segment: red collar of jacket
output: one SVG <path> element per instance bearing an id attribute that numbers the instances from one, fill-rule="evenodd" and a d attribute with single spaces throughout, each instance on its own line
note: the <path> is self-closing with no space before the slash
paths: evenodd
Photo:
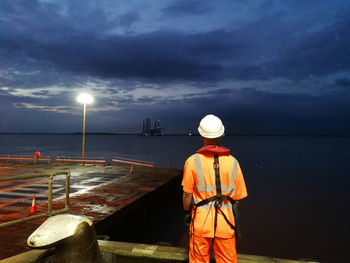
<path id="1" fill-rule="evenodd" d="M 197 153 L 206 154 L 210 154 L 225 155 L 229 155 L 230 153 L 230 149 L 221 146 L 213 145 L 207 145 L 205 146 L 204 146 L 198 150 L 197 149 Z"/>

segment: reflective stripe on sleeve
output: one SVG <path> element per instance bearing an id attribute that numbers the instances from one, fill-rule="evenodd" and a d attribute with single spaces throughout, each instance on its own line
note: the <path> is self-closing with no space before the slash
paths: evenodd
<path id="1" fill-rule="evenodd" d="M 197 152 L 194 156 L 195 165 L 197 174 L 197 176 L 199 184 L 198 186 L 195 185 L 198 191 L 207 191 L 205 184 L 204 177 L 200 160 L 200 157 L 198 153 Z"/>
<path id="2" fill-rule="evenodd" d="M 234 162 L 233 163 L 233 167 L 232 172 L 231 181 L 230 185 L 227 190 L 227 194 L 231 194 L 234 195 L 235 193 L 234 183 L 236 178 L 237 172 L 237 165 L 238 163 L 236 159 L 234 158 L 233 157 Z"/>

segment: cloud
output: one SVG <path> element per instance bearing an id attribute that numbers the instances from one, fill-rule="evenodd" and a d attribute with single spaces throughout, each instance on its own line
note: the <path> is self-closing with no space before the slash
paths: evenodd
<path id="1" fill-rule="evenodd" d="M 193 131 L 201 118 L 207 114 L 212 113 L 221 117 L 224 122 L 227 129 L 227 134 L 332 134 L 348 134 L 350 130 L 350 110 L 348 106 L 348 101 L 344 101 L 334 97 L 330 98 L 327 94 L 321 96 L 317 96 L 302 94 L 293 94 L 273 93 L 252 88 L 248 88 L 237 91 L 224 92 L 219 90 L 210 94 L 207 93 L 203 96 L 191 97 L 184 101 L 178 102 L 182 105 L 176 111 L 176 115 L 188 119 L 188 124 L 187 129 Z M 192 129 L 190 125 L 192 121 Z"/>
<path id="2" fill-rule="evenodd" d="M 0 2 L 0 59 L 0 101 L 6 113 L 2 120 L 7 123 L 18 114 L 41 116 L 36 122 L 39 128 L 40 119 L 49 120 L 53 128 L 61 117 L 70 115 L 73 122 L 82 108 L 74 100 L 79 91 L 88 90 L 96 96 L 96 104 L 89 107 L 91 116 L 96 118 L 93 129 L 111 130 L 127 126 L 124 130 L 137 128 L 142 119 L 149 117 L 163 120 L 169 131 L 177 129 L 174 122 L 186 119 L 181 129 L 186 130 L 204 114 L 212 112 L 223 116 L 233 131 L 241 133 L 245 132 L 296 130 L 308 131 L 317 129 L 308 124 L 314 121 L 324 130 L 330 129 L 320 119 L 348 120 L 346 105 L 349 101 L 350 59 L 350 8 L 339 3 L 328 6 L 323 3 L 298 1 L 291 3 L 276 1 L 265 1 L 257 3 L 253 1 L 221 1 L 214 5 L 209 1 L 169 1 L 160 3 L 150 2 L 141 5 L 122 1 L 116 4 L 112 1 L 4 1 Z"/>
<path id="3" fill-rule="evenodd" d="M 194 15 L 202 15 L 211 11 L 211 9 L 209 5 L 204 1 L 191 1 L 182 0 L 174 2 L 172 4 L 164 8 L 163 7 L 164 16 L 175 16 Z"/>
<path id="4" fill-rule="evenodd" d="M 71 107 L 63 106 L 45 106 L 37 105 L 26 103 L 14 103 L 14 106 L 18 108 L 21 108 L 30 109 L 44 111 L 60 113 L 65 113 L 74 114 L 74 112 Z"/>
<path id="5" fill-rule="evenodd" d="M 105 12 L 100 8 L 83 15 L 78 15 L 77 19 L 82 21 L 82 27 L 70 22 L 71 16 L 75 14 L 72 6 L 63 15 L 48 8 L 48 4 L 30 8 L 33 12 L 31 19 L 43 13 L 48 20 L 54 20 L 45 30 L 40 21 L 31 20 L 31 30 L 40 34 L 28 34 L 29 30 L 25 24 L 30 18 L 15 19 L 24 29 L 19 26 L 10 31 L 8 27 L 3 30 L 0 39 L 3 44 L 0 53 L 7 63 L 19 65 L 23 68 L 31 68 L 40 72 L 51 70 L 51 79 L 59 71 L 59 75 L 70 73 L 98 78 L 121 79 L 141 79 L 149 81 L 215 81 L 228 79 L 241 80 L 264 80 L 277 77 L 295 80 L 304 79 L 311 75 L 323 76 L 339 70 L 349 70 L 347 51 L 350 44 L 350 12 L 345 10 L 331 25 L 316 32 L 308 33 L 300 31 L 296 35 L 293 25 L 284 20 L 285 13 L 279 12 L 269 15 L 235 29 L 231 28 L 199 33 L 175 32 L 168 30 L 156 31 L 131 35 L 110 35 L 105 33 L 114 26 L 123 23 L 128 26 L 141 19 L 137 10 L 128 11 L 111 21 L 107 21 Z M 180 2 L 171 5 L 177 10 L 207 6 L 198 2 Z M 20 6 L 19 10 L 7 7 L 12 13 L 19 15 L 25 6 Z M 99 26 L 95 27 L 89 22 L 93 16 Z"/>
<path id="6" fill-rule="evenodd" d="M 140 20 L 140 13 L 135 10 L 129 10 L 124 14 L 119 17 L 119 22 L 121 26 L 125 27 L 129 27 L 133 24 Z"/>
<path id="7" fill-rule="evenodd" d="M 333 83 L 337 86 L 350 88 L 350 79 L 348 78 L 339 78 L 341 79 L 336 79 L 335 83 Z"/>
<path id="8" fill-rule="evenodd" d="M 34 60 L 63 71 L 68 71 L 90 76 L 114 78 L 128 78 L 132 77 L 136 78 L 155 79 L 216 79 L 224 67 L 214 61 L 202 62 L 200 58 L 191 57 L 191 44 L 187 36 L 180 35 L 163 32 L 156 32 L 151 34 L 126 38 L 122 37 L 112 37 L 107 40 L 100 40 L 88 35 L 82 35 L 79 39 L 75 39 L 62 43 L 46 43 L 24 38 L 25 39 L 18 38 L 13 40 L 1 38 L 0 40 L 4 43 L 2 50 L 8 58 L 10 56 L 17 60 L 19 58 L 13 49 L 21 50 L 20 56 L 24 64 L 32 65 L 31 61 Z M 37 68 L 40 63 L 32 66 Z M 214 50 L 209 53 L 215 52 Z"/>
<path id="9" fill-rule="evenodd" d="M 340 13 L 335 22 L 331 25 L 319 31 L 294 39 L 295 46 L 286 50 L 280 59 L 267 64 L 267 74 L 271 74 L 272 77 L 279 76 L 297 80 L 305 78 L 311 75 L 315 76 L 324 77 L 338 71 L 345 71 L 350 72 L 350 62 L 349 57 L 350 53 L 350 8 Z"/>

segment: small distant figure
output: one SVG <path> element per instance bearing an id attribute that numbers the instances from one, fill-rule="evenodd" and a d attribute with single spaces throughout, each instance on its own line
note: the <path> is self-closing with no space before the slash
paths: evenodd
<path id="1" fill-rule="evenodd" d="M 36 164 L 36 162 L 40 156 L 42 154 L 38 151 L 37 150 L 34 154 L 34 162 L 33 160 L 34 164 Z"/>
<path id="2" fill-rule="evenodd" d="M 213 246 L 216 262 L 237 262 L 236 242 L 236 238 L 239 234 L 238 223 L 238 213 L 237 209 L 238 201 L 246 197 L 247 192 L 242 172 L 238 162 L 234 157 L 230 155 L 230 149 L 219 146 L 220 139 L 224 136 L 225 129 L 220 119 L 213 115 L 207 115 L 201 121 L 198 130 L 203 140 L 204 146 L 186 160 L 184 170 L 182 183 L 183 189 L 183 207 L 185 211 L 185 222 L 189 225 L 190 239 L 189 262 L 210 262 L 210 250 L 213 242 Z"/>
<path id="3" fill-rule="evenodd" d="M 35 159 L 38 159 L 41 155 L 42 154 L 38 151 L 37 150 L 34 154 Z"/>

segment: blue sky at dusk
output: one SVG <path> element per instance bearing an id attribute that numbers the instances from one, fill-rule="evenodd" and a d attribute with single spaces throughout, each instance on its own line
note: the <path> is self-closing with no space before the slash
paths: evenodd
<path id="1" fill-rule="evenodd" d="M 83 106 L 75 101 L 80 92 L 90 92 L 95 98 L 95 103 L 87 107 L 86 128 L 88 132 L 140 132 L 143 119 L 160 120 L 167 133 L 180 133 L 195 132 L 202 116 L 212 113 L 222 118 L 228 134 L 350 134 L 350 1 L 297 0 L 293 1 L 279 1 L 219 0 L 215 1 L 169 0 L 155 1 L 147 0 L 98 0 L 1 0 L 0 8 L 0 132 L 81 132 Z"/>

